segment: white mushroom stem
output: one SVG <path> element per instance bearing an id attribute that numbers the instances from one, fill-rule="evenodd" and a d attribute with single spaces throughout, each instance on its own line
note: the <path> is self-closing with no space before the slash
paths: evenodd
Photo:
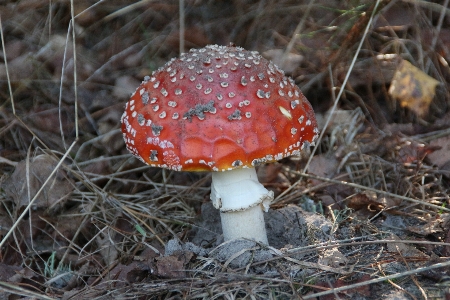
<path id="1" fill-rule="evenodd" d="M 267 212 L 273 197 L 273 192 L 268 190 L 259 182 L 254 168 L 244 168 L 221 172 L 212 172 L 211 198 L 214 206 L 220 210 L 222 227 L 225 241 L 241 238 L 247 238 L 268 244 L 267 236 L 264 221 L 263 210 Z"/>

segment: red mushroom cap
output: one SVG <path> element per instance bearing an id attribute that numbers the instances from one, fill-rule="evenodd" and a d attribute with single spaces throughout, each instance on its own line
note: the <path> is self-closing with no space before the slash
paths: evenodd
<path id="1" fill-rule="evenodd" d="M 194 49 L 169 62 L 163 67 L 154 72 L 151 77 L 147 76 L 126 105 L 125 111 L 122 117 L 122 130 L 128 150 L 144 162 L 152 166 L 184 171 L 223 171 L 243 167 L 253 167 L 262 163 L 279 160 L 287 156 L 298 155 L 305 146 L 309 146 L 318 136 L 317 124 L 312 107 L 291 78 L 286 77 L 278 67 L 254 51 L 247 51 L 239 47 L 231 47 L 214 45 L 199 49 Z"/>

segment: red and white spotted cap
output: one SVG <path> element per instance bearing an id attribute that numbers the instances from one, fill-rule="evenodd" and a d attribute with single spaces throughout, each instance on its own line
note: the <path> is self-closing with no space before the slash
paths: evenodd
<path id="1" fill-rule="evenodd" d="M 262 163 L 274 161 L 293 155 L 298 155 L 318 137 L 318 130 L 314 113 L 310 104 L 291 78 L 286 77 L 283 71 L 271 62 L 262 57 L 258 52 L 245 50 L 239 47 L 210 45 L 200 49 L 194 49 L 167 63 L 150 76 L 146 76 L 127 104 L 121 120 L 123 134 L 128 150 L 144 162 L 152 166 L 182 171 L 223 171 L 245 167 L 254 167 Z"/>

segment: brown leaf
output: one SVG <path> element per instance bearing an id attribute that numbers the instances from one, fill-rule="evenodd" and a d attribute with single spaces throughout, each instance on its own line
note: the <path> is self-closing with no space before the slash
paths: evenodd
<path id="1" fill-rule="evenodd" d="M 420 226 L 408 226 L 407 229 L 412 232 L 424 236 L 437 233 L 444 232 L 445 228 L 447 228 L 450 223 L 450 214 L 447 213 L 439 215 L 435 218 L 430 219 L 428 223 Z"/>
<path id="2" fill-rule="evenodd" d="M 107 279 L 112 279 L 116 280 L 116 281 L 119 286 L 123 286 L 125 282 L 126 283 L 134 283 L 142 281 L 146 277 L 154 271 L 154 266 L 152 267 L 145 263 L 136 261 L 134 261 L 127 265 L 119 263 L 111 270 Z"/>
<path id="3" fill-rule="evenodd" d="M 102 144 L 111 154 L 124 148 L 124 142 L 122 137 L 122 133 L 118 132 L 111 134 L 107 134 L 117 128 L 117 122 L 120 118 L 121 113 L 116 110 L 108 110 L 106 114 L 101 117 L 98 121 L 98 129 L 99 133 L 103 134 L 101 141 Z"/>
<path id="4" fill-rule="evenodd" d="M 400 238 L 396 235 L 395 234 L 391 234 L 390 239 L 393 240 L 397 240 L 400 242 L 396 243 L 387 243 L 387 249 L 389 252 L 398 253 L 405 257 L 428 257 L 427 255 L 417 249 L 413 246 L 409 244 L 402 243 Z"/>
<path id="5" fill-rule="evenodd" d="M 40 214 L 42 212 L 38 211 L 37 213 L 32 212 L 27 218 L 27 220 L 22 221 L 18 227 L 28 245 L 29 244 L 33 243 L 33 247 L 36 249 L 45 249 L 49 245 L 53 243 L 52 237 L 47 234 L 46 227 L 47 223 Z M 32 224 L 32 226 L 29 225 Z"/>
<path id="6" fill-rule="evenodd" d="M 27 168 L 27 161 L 20 161 L 13 174 L 5 181 L 4 188 L 8 196 L 13 198 L 17 210 L 23 209 L 35 196 L 56 166 L 58 162 L 53 156 L 42 154 L 31 159 Z M 40 194 L 37 197 L 32 206 L 33 210 L 45 210 L 47 214 L 53 214 L 61 209 L 73 190 L 73 185 L 72 180 L 68 178 L 64 170 L 61 167 L 51 178 Z"/>
<path id="7" fill-rule="evenodd" d="M 433 140 L 430 142 L 430 146 L 437 147 L 441 149 L 437 149 L 433 152 L 429 154 L 428 153 L 428 158 L 431 163 L 440 167 L 444 166 L 446 163 L 450 161 L 450 136 L 446 136 L 438 138 L 437 138 Z"/>
<path id="8" fill-rule="evenodd" d="M 359 193 L 353 196 L 347 200 L 347 206 L 355 211 L 356 215 L 359 219 L 367 219 L 373 217 L 377 213 L 385 207 L 378 201 L 376 193 L 367 191 L 365 192 Z"/>
<path id="9" fill-rule="evenodd" d="M 60 135 L 60 125 L 64 129 L 73 128 L 73 124 L 72 119 L 63 109 L 61 116 L 61 118 L 57 107 L 47 109 L 43 107 L 38 107 L 33 111 L 26 117 L 26 121 L 34 128 L 46 133 L 54 133 Z"/>
<path id="10" fill-rule="evenodd" d="M 344 206 L 340 203 L 333 197 L 329 195 L 319 195 L 318 198 L 321 202 L 323 206 L 332 210 L 338 209 L 339 210 L 344 209 Z"/>
<path id="11" fill-rule="evenodd" d="M 195 255 L 189 251 L 178 251 L 173 255 L 157 258 L 156 266 L 157 268 L 157 275 L 167 278 L 182 278 L 186 277 L 185 266 L 192 258 Z"/>
<path id="12" fill-rule="evenodd" d="M 382 55 L 378 55 L 373 57 L 362 60 L 357 62 L 354 67 L 349 78 L 349 85 L 355 88 L 361 86 L 367 86 L 367 83 L 384 85 L 390 83 L 395 73 L 395 70 L 397 65 L 396 60 L 388 56 Z M 346 64 L 344 64 L 342 70 L 344 72 Z"/>
<path id="13" fill-rule="evenodd" d="M 318 262 L 319 264 L 332 267 L 335 268 L 343 268 L 347 266 L 348 260 L 343 254 L 336 249 L 327 249 L 329 250 L 325 250 L 323 254 L 319 257 Z"/>
<path id="14" fill-rule="evenodd" d="M 382 209 L 381 204 L 377 202 L 377 197 L 376 193 L 367 191 L 368 192 L 365 192 L 359 193 L 352 197 L 347 201 L 347 206 L 352 209 L 357 210 L 364 208 L 366 208 L 372 211 L 378 210 Z"/>
<path id="15" fill-rule="evenodd" d="M 36 68 L 37 63 L 34 57 L 28 53 L 26 53 L 18 57 L 8 63 L 8 68 L 9 76 L 11 81 L 17 81 L 31 78 L 33 73 Z M 7 78 L 6 66 L 4 63 L 0 63 L 0 80 L 6 80 Z"/>
<path id="16" fill-rule="evenodd" d="M 167 257 L 162 257 L 158 259 L 156 264 L 157 268 L 157 274 L 162 277 L 169 278 L 183 278 L 187 275 L 186 274 L 184 270 L 184 260 L 179 258 L 180 257 L 172 256 L 165 256 Z"/>
<path id="17" fill-rule="evenodd" d="M 100 233 L 102 234 L 96 236 L 96 242 L 99 248 L 99 252 L 101 255 L 106 265 L 109 266 L 113 264 L 117 259 L 119 254 L 116 244 L 113 240 L 116 234 L 116 233 L 111 230 L 109 234 L 107 233 Z"/>
<path id="18" fill-rule="evenodd" d="M 79 0 L 73 3 L 74 7 L 74 13 L 76 16 L 75 20 L 76 24 L 78 24 L 82 26 L 89 26 L 93 24 L 99 20 L 100 19 L 99 12 L 98 10 L 90 9 L 89 8 L 91 4 L 86 0 Z"/>
<path id="19" fill-rule="evenodd" d="M 440 148 L 441 147 L 435 146 L 431 146 L 421 143 L 414 141 L 406 141 L 401 143 L 396 147 L 397 153 L 396 158 L 398 162 L 403 163 L 409 163 L 420 162 L 427 156 Z"/>
<path id="20" fill-rule="evenodd" d="M 13 41 L 6 42 L 5 45 L 5 51 L 8 62 L 12 61 L 16 58 L 25 53 L 25 52 L 28 48 L 26 42 L 22 40 L 11 40 Z M 4 55 L 2 51 L 0 54 L 0 58 L 4 59 Z"/>
<path id="21" fill-rule="evenodd" d="M 268 164 L 262 165 L 258 168 L 257 173 L 260 183 L 261 182 L 265 184 L 269 184 L 277 182 L 279 178 L 279 174 L 281 169 L 282 169 L 282 165 L 278 163 L 270 163 L 272 164 Z"/>
<path id="22" fill-rule="evenodd" d="M 419 116 L 424 116 L 428 111 L 430 104 L 434 97 L 436 87 L 440 82 L 431 77 L 407 61 L 403 60 L 400 64 L 395 74 L 388 92 L 395 99 L 400 102 L 401 107 L 407 107 Z"/>
<path id="23" fill-rule="evenodd" d="M 405 3 L 398 2 L 385 9 L 380 12 L 380 16 L 375 23 L 374 26 L 378 31 L 407 30 L 411 26 L 416 25 L 414 20 L 416 20 L 414 10 L 407 9 L 407 4 Z"/>
<path id="24" fill-rule="evenodd" d="M 322 177 L 328 178 L 332 178 L 337 171 L 338 162 L 335 157 L 331 157 L 321 154 L 322 155 L 317 155 L 313 157 L 310 163 L 308 170 L 309 173 Z M 311 183 L 314 186 L 322 183 L 322 181 L 313 179 L 312 178 Z"/>
<path id="25" fill-rule="evenodd" d="M 336 299 L 336 296 L 340 296 L 343 299 L 348 299 L 345 297 L 350 297 L 356 294 L 357 295 L 365 297 L 370 297 L 371 293 L 370 285 L 363 285 L 356 288 L 348 289 L 341 292 L 337 294 L 330 294 L 319 298 L 322 300 L 329 300 Z M 365 274 L 361 276 L 358 280 L 354 281 L 345 281 L 341 279 L 336 280 L 334 283 L 326 282 L 320 282 L 315 285 L 320 286 L 327 288 L 337 288 L 359 283 L 370 280 L 370 275 Z M 322 291 L 321 289 L 317 291 Z M 355 298 L 360 298 L 359 296 Z"/>
<path id="26" fill-rule="evenodd" d="M 0 280 L 5 282 L 9 280 L 12 277 L 19 271 L 22 270 L 22 267 L 17 266 L 13 266 L 5 264 L 0 262 Z"/>

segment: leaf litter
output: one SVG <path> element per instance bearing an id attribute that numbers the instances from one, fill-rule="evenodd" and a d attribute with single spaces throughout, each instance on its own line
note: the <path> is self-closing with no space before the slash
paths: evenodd
<path id="1" fill-rule="evenodd" d="M 450 248 L 448 147 L 449 99 L 445 89 L 448 79 L 448 25 L 439 21 L 445 7 L 403 2 L 383 3 L 379 8 L 376 20 L 347 81 L 345 77 L 353 54 L 375 6 L 363 4 L 353 7 L 337 1 L 318 1 L 310 10 L 286 1 L 270 2 L 265 6 L 249 3 L 207 3 L 188 4 L 185 48 L 232 42 L 249 49 L 255 49 L 285 63 L 327 127 L 305 174 L 299 171 L 305 168 L 307 159 L 286 159 L 279 163 L 260 167 L 258 174 L 277 197 L 265 219 L 269 235 L 269 246 L 245 240 L 223 243 L 218 213 L 209 202 L 209 175 L 167 171 L 144 166 L 125 151 L 118 124 L 124 104 L 135 83 L 178 53 L 179 37 L 178 1 L 165 3 L 151 2 L 128 4 L 74 2 L 76 47 L 66 38 L 71 11 L 68 3 L 21 2 L 1 4 L 2 37 L 5 45 L 0 62 L 1 105 L 0 172 L 1 296 L 73 299 L 139 298 L 153 299 L 182 297 L 192 299 L 264 299 L 321 298 L 377 299 L 381 297 L 448 298 L 448 270 Z M 414 94 L 428 75 L 438 80 L 424 85 L 433 93 Z M 302 23 L 302 18 L 308 18 L 301 32 L 292 40 L 292 23 Z M 397 69 L 399 57 L 414 64 L 417 69 Z M 331 109 L 343 83 L 347 82 L 335 109 Z M 283 51 L 293 40 L 291 54 Z M 426 28 L 419 34 L 413 34 L 417 28 Z M 410 14 L 418 19 L 411 23 Z M 7 93 L 10 83 L 13 94 Z"/>

